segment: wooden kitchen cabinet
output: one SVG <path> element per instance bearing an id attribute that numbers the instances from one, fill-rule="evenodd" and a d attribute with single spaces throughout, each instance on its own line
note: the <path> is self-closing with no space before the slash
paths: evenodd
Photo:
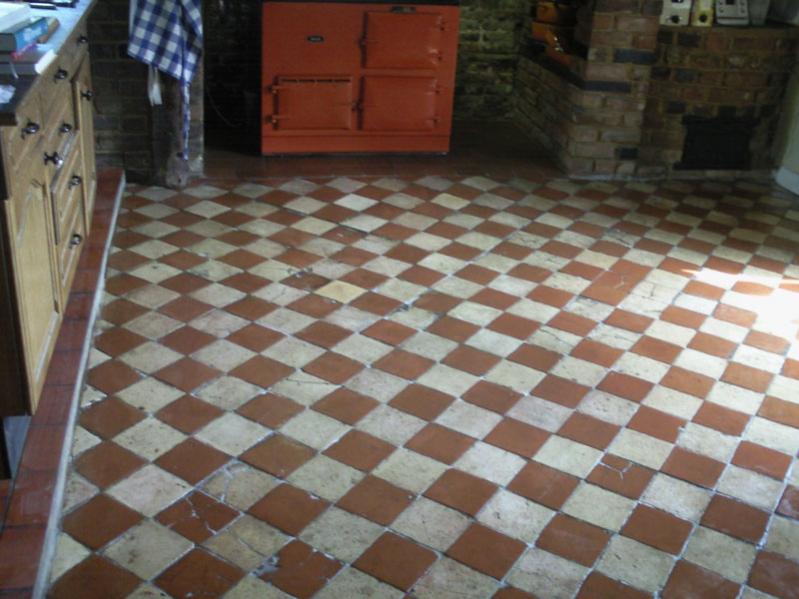
<path id="1" fill-rule="evenodd" d="M 0 84 L 15 85 L 16 91 L 13 101 L 0 109 L 0 263 L 0 417 L 34 413 L 42 391 L 80 253 L 90 226 L 97 184 L 92 117 L 92 97 L 86 18 L 95 0 L 82 0 L 75 9 L 59 9 L 57 15 L 62 25 L 50 43 L 58 56 L 45 72 L 36 77 L 0 78 Z"/>

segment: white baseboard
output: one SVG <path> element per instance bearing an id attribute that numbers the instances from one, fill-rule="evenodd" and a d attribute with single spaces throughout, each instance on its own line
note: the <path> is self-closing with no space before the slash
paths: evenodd
<path id="1" fill-rule="evenodd" d="M 775 179 L 778 184 L 795 194 L 799 194 L 799 174 L 784 167 L 781 167 L 777 172 Z"/>

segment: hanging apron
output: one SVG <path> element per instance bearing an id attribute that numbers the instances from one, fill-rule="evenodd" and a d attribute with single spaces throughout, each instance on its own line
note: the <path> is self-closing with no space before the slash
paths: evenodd
<path id="1" fill-rule="evenodd" d="M 180 83 L 182 104 L 182 147 L 181 158 L 188 160 L 190 120 L 190 85 L 199 65 L 202 51 L 203 33 L 201 10 L 201 0 L 131 0 L 130 15 L 130 31 L 128 55 L 150 66 L 151 72 L 148 84 L 148 94 L 152 103 L 160 103 L 160 91 L 154 71 L 163 72 L 177 79 Z"/>

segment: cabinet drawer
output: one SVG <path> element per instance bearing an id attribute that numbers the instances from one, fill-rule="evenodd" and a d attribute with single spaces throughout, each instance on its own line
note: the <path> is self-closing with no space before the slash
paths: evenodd
<path id="1" fill-rule="evenodd" d="M 83 204 L 84 183 L 80 148 L 76 147 L 60 170 L 51 189 L 51 196 L 53 207 L 55 238 L 56 245 L 60 243 L 69 233 L 69 220 L 75 210 L 75 204 Z"/>
<path id="2" fill-rule="evenodd" d="M 39 98 L 34 96 L 19 107 L 17 115 L 18 125 L 13 127 L 4 127 L 2 131 L 3 139 L 3 147 L 7 149 L 7 156 L 10 160 L 10 166 L 12 171 L 18 172 L 23 164 L 29 160 L 37 143 L 41 141 L 45 135 L 45 130 Z"/>
<path id="3" fill-rule="evenodd" d="M 56 247 L 60 288 L 60 299 L 62 307 L 66 303 L 85 237 L 85 222 L 83 212 L 83 203 L 79 201 L 74 201 L 68 204 L 63 227 L 64 233 Z"/>
<path id="4" fill-rule="evenodd" d="M 72 87 L 70 81 L 55 80 L 47 83 L 41 93 L 41 103 L 50 107 L 47 115 L 44 120 L 44 140 L 41 155 L 47 169 L 50 180 L 60 171 L 76 143 L 77 135 L 77 123 L 73 103 Z"/>

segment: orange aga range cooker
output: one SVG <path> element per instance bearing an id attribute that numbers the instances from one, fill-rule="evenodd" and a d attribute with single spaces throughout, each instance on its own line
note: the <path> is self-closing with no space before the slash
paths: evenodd
<path id="1" fill-rule="evenodd" d="M 262 154 L 339 152 L 419 152 L 444 153 L 449 150 L 457 53 L 459 16 L 458 0 L 394 2 L 267 1 L 263 2 L 262 81 Z"/>

